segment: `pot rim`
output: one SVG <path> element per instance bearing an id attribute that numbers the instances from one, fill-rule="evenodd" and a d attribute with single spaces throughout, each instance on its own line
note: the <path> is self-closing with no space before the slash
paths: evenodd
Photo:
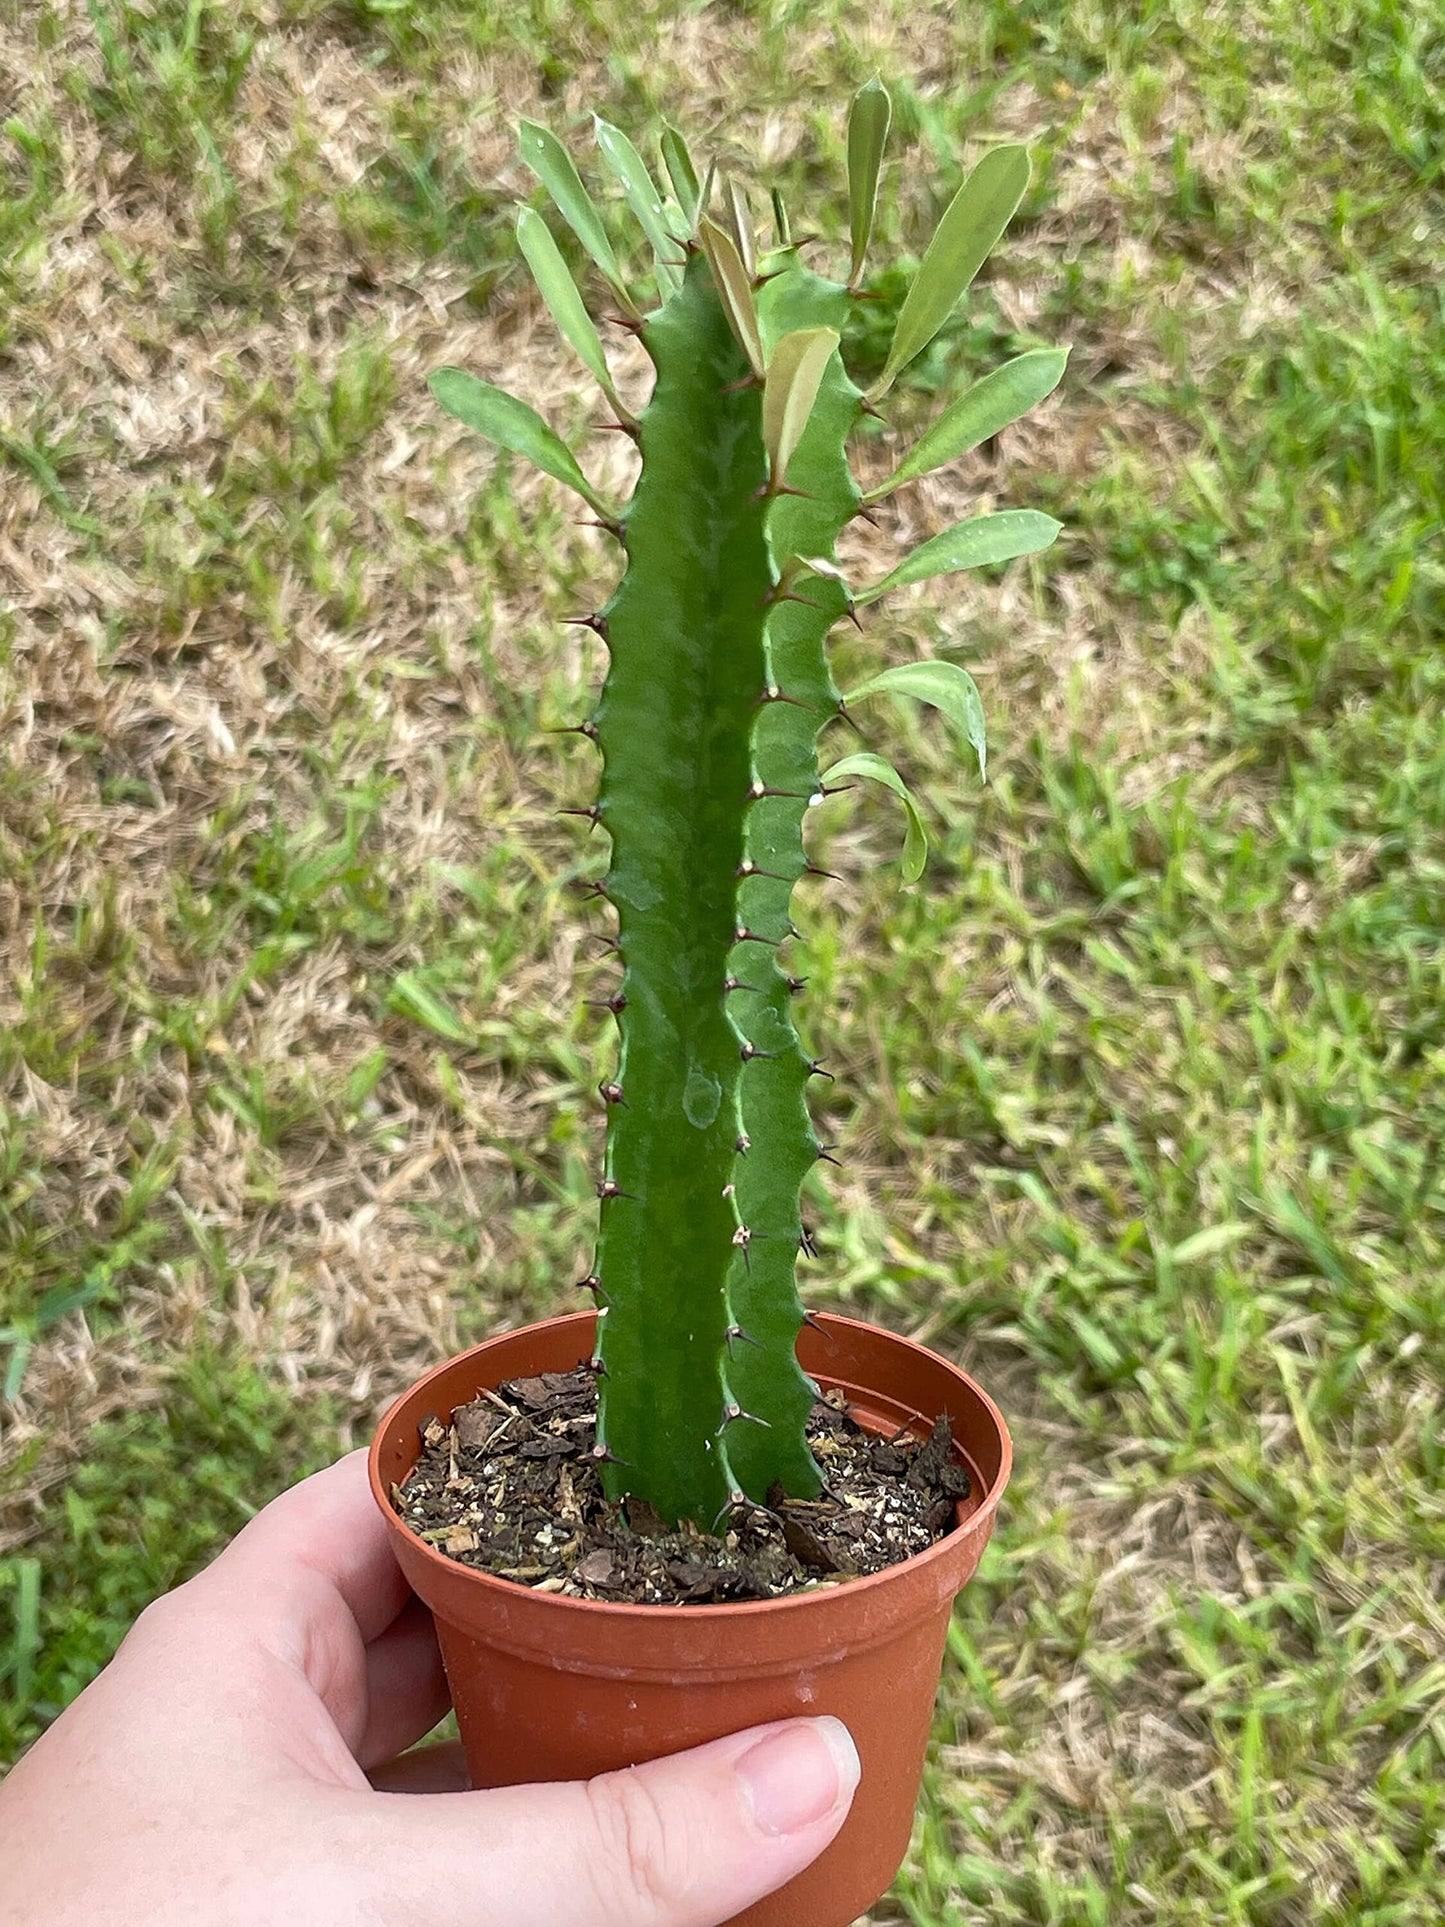
<path id="1" fill-rule="evenodd" d="M 556 1593 L 538 1594 L 535 1590 L 447 1557 L 417 1535 L 394 1507 L 380 1471 L 381 1445 L 401 1409 L 420 1389 L 467 1358 L 486 1352 L 495 1341 L 530 1330 L 592 1324 L 597 1314 L 585 1310 L 510 1328 L 433 1366 L 391 1402 L 373 1434 L 367 1455 L 368 1477 L 374 1499 L 388 1525 L 405 1537 L 412 1557 L 437 1574 L 515 1601 L 520 1596 L 546 1601 L 547 1609 L 609 1619 L 615 1624 L 655 1625 L 665 1615 L 707 1624 L 817 1607 L 820 1596 L 858 1598 L 870 1590 L 875 1592 L 950 1555 L 964 1535 L 974 1533 L 994 1516 L 1012 1470 L 1012 1441 L 1003 1415 L 989 1394 L 963 1368 L 913 1340 L 871 1322 L 824 1311 L 813 1314 L 818 1325 L 868 1334 L 943 1366 L 977 1400 L 998 1434 L 1000 1449 L 999 1468 L 978 1503 L 960 1502 L 961 1517 L 953 1529 L 924 1551 L 871 1574 L 774 1598 L 693 1605 L 679 1605 L 583 1599 Z"/>

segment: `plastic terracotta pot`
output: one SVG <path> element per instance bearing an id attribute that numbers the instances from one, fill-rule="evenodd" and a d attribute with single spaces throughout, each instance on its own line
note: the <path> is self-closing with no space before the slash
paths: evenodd
<path id="1" fill-rule="evenodd" d="M 596 1316 L 588 1311 L 503 1334 L 431 1371 L 391 1407 L 369 1451 L 371 1484 L 407 1580 L 433 1613 L 473 1782 L 479 1787 L 586 1778 L 698 1745 L 749 1726 L 790 1717 L 831 1714 L 845 1721 L 859 1749 L 863 1774 L 846 1824 L 814 1866 L 737 1918 L 738 1927 L 847 1927 L 886 1890 L 907 1851 L 952 1601 L 977 1567 L 1011 1468 L 1010 1436 L 995 1404 L 963 1371 L 919 1346 L 873 1326 L 826 1314 L 800 1335 L 799 1359 L 824 1389 L 842 1387 L 855 1418 L 876 1432 L 927 1431 L 946 1412 L 972 1487 L 953 1531 L 930 1549 L 876 1575 L 776 1600 L 682 1607 L 617 1604 L 541 1593 L 458 1564 L 421 1541 L 398 1517 L 388 1496 L 420 1456 L 420 1426 L 512 1378 L 571 1369 L 591 1355 Z"/>

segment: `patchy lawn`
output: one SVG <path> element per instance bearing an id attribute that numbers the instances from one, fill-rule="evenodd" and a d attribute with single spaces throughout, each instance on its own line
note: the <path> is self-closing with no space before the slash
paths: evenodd
<path id="1" fill-rule="evenodd" d="M 935 860 L 919 889 L 900 889 L 887 802 L 851 795 L 818 812 L 836 881 L 802 892 L 810 1035 L 841 1076 L 825 1102 L 842 1169 L 816 1188 L 809 1295 L 919 1332 L 982 1373 L 1014 1422 L 1020 1465 L 993 1549 L 958 1610 L 915 1851 L 878 1922 L 1069 1927 L 1425 1927 L 1445 1911 L 1445 1601 L 1441 1360 L 1445 1357 L 1445 769 L 1442 563 L 1445 36 L 1424 0 L 932 4 L 456 6 L 449 0 L 0 0 L 0 1758 L 12 1757 L 94 1671 L 141 1604 L 204 1559 L 257 1503 L 353 1441 L 416 1366 L 475 1334 L 561 1306 L 589 1248 L 608 1026 L 580 1002 L 603 981 L 574 884 L 602 860 L 556 808 L 588 795 L 591 750 L 565 734 L 602 667 L 588 632 L 560 625 L 607 590 L 612 558 L 563 497 L 440 421 L 422 379 L 440 359 L 467 362 L 581 430 L 598 412 L 531 291 L 511 235 L 517 113 L 545 118 L 585 152 L 589 107 L 642 134 L 661 108 L 763 185 L 775 179 L 837 254 L 847 94 L 881 69 L 897 105 L 879 260 L 912 257 L 969 155 L 1001 134 L 1035 142 L 1038 181 L 984 282 L 888 406 L 899 436 L 1015 348 L 1072 342 L 1066 383 L 1034 421 L 888 504 L 887 550 L 985 503 L 1048 508 L 1069 527 L 1042 563 L 899 598 L 838 644 L 847 671 L 937 650 L 978 675 L 991 718 L 986 790 L 931 718 L 866 718 L 927 803 Z M 588 461 L 625 480 L 620 437 L 594 437 Z M 877 359 L 888 301 L 852 345 Z"/>

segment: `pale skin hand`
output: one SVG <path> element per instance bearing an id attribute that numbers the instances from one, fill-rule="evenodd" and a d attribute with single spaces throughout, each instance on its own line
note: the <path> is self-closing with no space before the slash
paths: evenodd
<path id="1" fill-rule="evenodd" d="M 438 1747 L 396 1760 L 444 1714 L 448 1700 L 429 1618 L 407 1594 L 367 1487 L 363 1455 L 354 1454 L 268 1506 L 206 1572 L 146 1610 L 111 1663 L 0 1786 L 0 1927 L 490 1927 L 716 1927 L 808 1865 L 839 1830 L 857 1782 L 856 1756 L 844 1728 L 832 1720 L 785 1722 L 590 1783 L 469 1792 L 456 1750 Z"/>

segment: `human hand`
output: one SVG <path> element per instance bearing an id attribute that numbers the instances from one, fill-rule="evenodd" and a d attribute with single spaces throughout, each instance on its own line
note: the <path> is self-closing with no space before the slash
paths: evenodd
<path id="1" fill-rule="evenodd" d="M 458 1748 L 434 1747 L 396 1758 L 437 1723 L 449 1702 L 430 1619 L 395 1567 L 358 1452 L 288 1492 L 257 1516 L 206 1572 L 146 1609 L 108 1667 L 0 1784 L 0 1927 L 383 1927 L 716 1927 L 801 1871 L 839 1831 L 857 1782 L 857 1755 L 836 1720 L 792 1721 L 727 1738 L 679 1756 L 589 1782 L 469 1792 Z"/>

